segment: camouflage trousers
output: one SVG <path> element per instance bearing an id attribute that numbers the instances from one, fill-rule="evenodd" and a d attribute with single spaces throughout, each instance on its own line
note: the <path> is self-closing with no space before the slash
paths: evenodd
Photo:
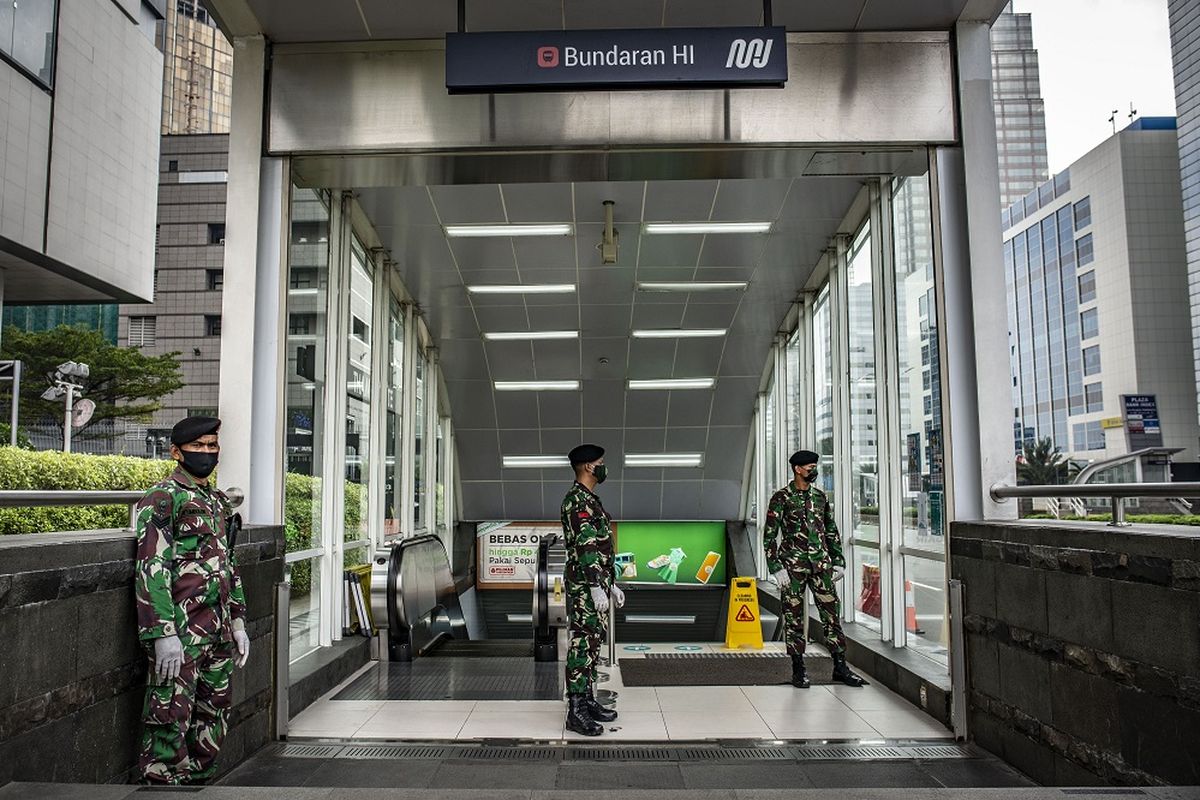
<path id="1" fill-rule="evenodd" d="M 215 762 L 226 732 L 228 711 L 232 704 L 231 674 L 233 669 L 234 644 L 228 641 L 184 646 L 184 660 L 177 679 L 161 681 L 154 672 L 152 657 L 143 711 L 143 728 L 138 763 L 143 782 L 159 784 L 184 784 L 209 778 L 215 772 Z"/>
<path id="2" fill-rule="evenodd" d="M 841 606 L 833 580 L 833 573 L 829 570 L 814 571 L 789 571 L 791 579 L 789 585 L 783 589 L 781 599 L 783 610 L 785 638 L 788 655 L 803 655 L 806 648 L 804 633 L 804 597 L 806 588 L 811 590 L 822 625 L 826 645 L 833 654 L 845 652 L 846 646 L 840 619 Z"/>
<path id="3" fill-rule="evenodd" d="M 601 650 L 607 634 L 607 616 L 598 612 L 587 585 L 568 586 L 567 603 L 569 642 L 566 663 L 566 675 L 567 691 L 572 694 L 586 693 L 593 690 L 596 683 Z"/>

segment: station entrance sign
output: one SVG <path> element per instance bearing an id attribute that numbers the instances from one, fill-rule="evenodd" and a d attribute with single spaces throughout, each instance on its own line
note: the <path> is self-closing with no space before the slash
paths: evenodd
<path id="1" fill-rule="evenodd" d="M 786 28 L 777 27 L 665 28 L 474 33 L 448 33 L 446 37 L 446 88 L 451 94 L 549 91 L 666 88 L 711 88 L 745 86 L 782 86 L 787 80 Z"/>

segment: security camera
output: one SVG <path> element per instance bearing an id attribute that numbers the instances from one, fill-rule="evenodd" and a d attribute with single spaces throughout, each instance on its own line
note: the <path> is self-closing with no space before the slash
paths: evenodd
<path id="1" fill-rule="evenodd" d="M 614 228 L 613 219 L 614 201 L 608 200 L 603 201 L 605 220 L 601 242 L 597 246 L 601 253 L 602 264 L 616 264 L 618 260 L 619 233 Z"/>

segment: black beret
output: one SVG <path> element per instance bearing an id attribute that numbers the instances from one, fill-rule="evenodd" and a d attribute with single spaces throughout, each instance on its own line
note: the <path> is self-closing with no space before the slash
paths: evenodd
<path id="1" fill-rule="evenodd" d="M 193 442 L 203 436 L 215 433 L 219 430 L 221 422 L 218 418 L 206 416 L 194 416 L 183 419 L 172 428 L 171 443 L 177 446 Z"/>
<path id="2" fill-rule="evenodd" d="M 819 455 L 814 452 L 806 450 L 799 450 L 790 457 L 789 462 L 792 466 L 806 466 L 812 464 L 818 464 L 820 459 Z"/>
<path id="3" fill-rule="evenodd" d="M 585 463 L 590 463 L 598 460 L 604 456 L 605 452 L 604 448 L 593 444 L 581 444 L 571 450 L 568 454 L 568 458 L 572 466 Z"/>

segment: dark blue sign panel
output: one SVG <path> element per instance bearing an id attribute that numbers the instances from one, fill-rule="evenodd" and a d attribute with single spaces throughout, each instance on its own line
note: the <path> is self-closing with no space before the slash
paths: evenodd
<path id="1" fill-rule="evenodd" d="M 1128 443 L 1130 451 L 1163 446 L 1163 439 L 1155 395 L 1121 395 L 1122 399 Z"/>
<path id="2" fill-rule="evenodd" d="M 746 27 L 734 28 L 588 30 L 446 34 L 446 87 L 451 94 L 543 91 L 666 88 L 709 88 L 731 86 L 782 86 L 787 78 L 785 29 L 781 27 Z"/>

